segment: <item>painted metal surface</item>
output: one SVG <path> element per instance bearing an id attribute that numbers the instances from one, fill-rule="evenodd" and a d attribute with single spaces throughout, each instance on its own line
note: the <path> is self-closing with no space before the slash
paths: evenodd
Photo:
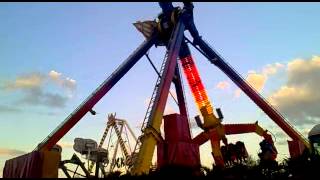
<path id="1" fill-rule="evenodd" d="M 199 145 L 192 142 L 188 124 L 188 120 L 185 115 L 173 114 L 163 116 L 164 120 L 164 130 L 165 140 L 162 142 L 158 142 L 157 147 L 157 164 L 160 169 L 165 166 L 170 165 L 175 165 L 193 168 L 194 167 L 200 167 L 200 162 Z"/>
<path id="2" fill-rule="evenodd" d="M 169 47 L 168 46 L 169 51 L 164 70 L 162 74 L 161 82 L 160 82 L 152 108 L 150 116 L 147 123 L 147 127 L 145 129 L 144 136 L 142 137 L 140 150 L 139 151 L 135 162 L 131 171 L 132 174 L 139 175 L 146 173 L 149 171 L 151 164 L 152 158 L 157 141 L 155 133 L 160 135 L 160 127 L 167 99 L 169 92 L 170 86 L 174 76 L 175 70 L 177 63 L 177 59 L 182 40 L 183 40 L 184 25 L 182 22 L 178 22 L 173 33 L 174 33 L 172 37 L 169 42 L 170 42 Z"/>
<path id="3" fill-rule="evenodd" d="M 188 116 L 185 97 L 182 81 L 179 66 L 179 64 L 177 64 L 175 71 L 175 77 L 173 81 L 175 85 L 177 99 L 179 108 L 180 114 L 186 116 L 188 119 Z M 189 126 L 189 122 L 188 125 Z M 191 128 L 187 128 L 189 129 Z"/>
<path id="4" fill-rule="evenodd" d="M 185 75 L 195 101 L 198 108 L 200 112 L 204 119 L 204 122 L 203 127 L 207 129 L 210 128 L 216 127 L 220 122 L 220 120 L 214 115 L 213 111 L 213 107 L 209 100 L 206 90 L 204 86 L 200 77 L 199 72 L 187 46 L 185 44 L 181 50 L 180 57 L 180 61 L 182 65 L 183 69 Z"/>
<path id="5" fill-rule="evenodd" d="M 190 88 L 197 106 L 203 118 L 204 123 L 200 125 L 208 134 L 208 138 L 211 142 L 212 154 L 217 166 L 223 166 L 224 164 L 222 156 L 220 149 L 220 139 L 226 139 L 221 125 L 221 121 L 214 115 L 213 111 L 213 107 L 210 101 L 205 88 L 200 77 L 199 72 L 193 59 L 190 50 L 185 42 L 181 45 L 180 54 L 180 61 L 182 65 L 184 73 L 186 77 L 189 87 Z"/>

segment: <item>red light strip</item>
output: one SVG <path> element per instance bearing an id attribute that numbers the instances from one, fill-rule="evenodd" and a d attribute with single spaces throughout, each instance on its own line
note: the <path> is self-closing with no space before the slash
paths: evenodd
<path id="1" fill-rule="evenodd" d="M 208 114 L 213 114 L 213 109 L 211 104 L 209 100 L 205 89 L 200 78 L 200 76 L 199 74 L 196 66 L 191 55 L 181 59 L 182 66 L 188 82 L 190 88 L 192 92 L 194 98 L 199 109 L 199 110 L 204 107 L 207 109 Z"/>

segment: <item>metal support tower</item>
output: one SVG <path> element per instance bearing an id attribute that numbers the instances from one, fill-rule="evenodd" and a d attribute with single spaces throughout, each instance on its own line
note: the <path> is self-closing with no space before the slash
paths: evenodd
<path id="1" fill-rule="evenodd" d="M 184 2 L 184 6 L 182 9 L 178 7 L 173 7 L 172 2 L 160 2 L 159 4 L 162 9 L 157 21 L 148 24 L 152 27 L 151 31 L 145 31 L 141 32 L 148 38 L 128 58 L 103 83 L 50 134 L 39 144 L 36 150 L 50 150 L 87 112 L 91 111 L 95 104 L 124 76 L 153 45 L 159 46 L 164 45 L 167 49 L 167 54 L 160 72 L 161 76 L 158 80 L 152 98 L 152 104 L 148 109 L 149 114 L 145 117 L 146 121 L 142 128 L 143 132 L 142 136 L 138 140 L 136 148 L 137 157 L 133 159 L 132 174 L 139 174 L 148 173 L 151 163 L 153 153 L 157 141 L 162 139 L 159 135 L 161 122 L 167 99 L 171 82 L 174 81 L 174 77 L 177 65 L 177 59 L 181 52 L 181 47 L 185 40 L 184 31 L 188 30 L 193 38 L 192 44 L 212 63 L 225 73 L 243 92 L 249 96 L 252 101 L 256 104 L 283 130 L 295 141 L 303 143 L 305 147 L 310 148 L 308 141 L 290 125 L 288 121 L 258 93 L 228 64 L 224 61 L 222 57 L 215 52 L 202 38 L 199 34 L 193 19 L 193 4 L 189 2 Z M 218 136 L 218 141 L 211 141 L 213 149 L 217 149 L 219 145 L 221 136 L 219 129 L 219 122 L 214 123 L 205 121 L 204 125 L 212 132 L 212 136 Z M 213 151 L 214 156 L 218 157 L 221 152 Z M 176 86 L 177 92 L 181 90 L 179 83 Z M 185 113 L 184 109 L 179 106 L 181 113 Z M 184 105 L 183 101 L 180 101 L 180 105 Z"/>

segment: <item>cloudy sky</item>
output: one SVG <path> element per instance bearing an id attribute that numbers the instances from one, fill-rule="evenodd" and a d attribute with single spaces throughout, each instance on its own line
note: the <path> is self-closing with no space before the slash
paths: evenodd
<path id="1" fill-rule="evenodd" d="M 110 75 L 113 71 L 145 38 L 131 24 L 138 20 L 153 20 L 160 11 L 157 3 L 0 3 L 0 131 L 0 170 L 6 160 L 31 151 L 91 93 L 104 80 Z M 196 24 L 202 36 L 244 77 L 302 133 L 306 136 L 310 128 L 319 122 L 320 93 L 318 83 L 320 76 L 320 27 L 318 23 L 320 3 L 195 3 L 194 15 Z M 60 142 L 63 147 L 63 160 L 72 156 L 72 146 L 74 137 L 81 137 L 99 140 L 105 127 L 107 113 L 116 112 L 118 117 L 127 120 L 138 136 L 140 126 L 157 76 L 146 59 L 142 58 L 135 66 L 94 108 L 98 115 L 87 114 Z M 203 57 L 195 49 L 191 49 L 213 106 L 221 108 L 225 117 L 223 123 L 251 123 L 258 121 L 261 126 L 269 130 L 274 134 L 279 153 L 279 160 L 288 156 L 287 137 L 273 122 L 220 71 Z M 229 141 L 234 142 L 239 140 L 244 141 L 250 154 L 256 159 L 261 138 L 254 134 L 229 136 Z M 184 79 L 189 114 L 192 119 L 198 113 L 192 97 Z M 208 144 L 201 146 L 201 160 L 204 165 L 209 166 L 213 162 Z M 153 47 L 150 51 L 150 56 L 158 68 L 162 61 L 164 49 Z M 166 114 L 178 111 L 174 102 L 169 96 Z M 191 119 L 193 137 L 200 132 Z"/>

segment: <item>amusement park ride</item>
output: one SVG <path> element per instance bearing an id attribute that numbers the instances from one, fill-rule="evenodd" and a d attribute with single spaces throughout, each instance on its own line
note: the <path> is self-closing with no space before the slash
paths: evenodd
<path id="1" fill-rule="evenodd" d="M 94 165 L 96 165 L 95 177 L 99 177 L 99 171 L 100 169 L 103 176 L 107 176 L 107 172 L 114 172 L 115 168 L 116 170 L 123 169 L 127 170 L 128 166 L 125 165 L 128 164 L 124 161 L 127 160 L 132 152 L 133 148 L 130 142 L 131 140 L 134 143 L 138 140 L 129 126 L 126 120 L 116 118 L 114 114 L 109 114 L 107 124 L 102 137 L 100 141 L 99 145 L 95 141 L 90 139 L 76 138 L 75 142 L 73 147 L 75 151 L 85 156 L 84 158 L 88 160 L 88 168 L 86 168 L 84 164 L 76 154 L 73 154 L 72 158 L 68 160 L 61 161 L 59 166 L 66 176 L 67 177 L 71 178 L 71 173 L 73 173 L 72 177 L 93 177 L 91 175 Z M 107 139 L 107 143 L 106 150 L 102 147 Z M 119 157 L 119 153 L 118 149 L 120 145 L 122 156 Z M 112 158 L 109 164 L 109 155 L 112 151 Z M 117 140 L 115 144 L 113 144 L 114 136 Z M 72 168 L 71 164 L 76 165 L 76 169 Z M 80 166 L 82 172 L 77 171 Z"/>
<path id="2" fill-rule="evenodd" d="M 270 149 L 271 156 L 266 159 L 275 160 L 277 156 L 277 152 L 270 134 L 256 123 L 250 124 L 222 124 L 223 116 L 219 108 L 216 112 L 209 99 L 188 46 L 191 45 L 213 64 L 226 74 L 244 93 L 276 123 L 292 140 L 288 141 L 290 154 L 292 157 L 300 155 L 306 149 L 311 150 L 309 142 L 273 107 L 257 92 L 201 37 L 193 21 L 193 4 L 185 2 L 183 8 L 175 7 L 169 2 L 160 2 L 161 12 L 156 20 L 140 22 L 134 24 L 146 39 L 113 73 L 48 136 L 41 142 L 33 152 L 7 161 L 4 172 L 4 177 L 57 177 L 61 156 L 61 149 L 56 148 L 56 143 L 88 112 L 94 113 L 93 107 L 148 51 L 153 46 L 164 46 L 167 50 L 159 72 L 149 59 L 150 62 L 158 74 L 158 76 L 141 129 L 142 133 L 136 140 L 135 146 L 131 154 L 124 144 L 121 135 L 123 125 L 118 127 L 119 122 L 113 115 L 109 116 L 107 127 L 99 145 L 93 142 L 91 147 L 97 151 L 95 158 L 87 158 L 92 161 L 85 173 L 89 176 L 93 167 L 96 162 L 96 177 L 100 168 L 104 175 L 103 163 L 109 162 L 102 159 L 109 154 L 102 147 L 108 132 L 113 127 L 116 133 L 123 153 L 125 157 L 124 161 L 130 173 L 134 175 L 141 175 L 149 172 L 154 151 L 157 146 L 157 169 L 169 165 L 181 165 L 196 168 L 200 166 L 199 146 L 210 140 L 215 166 L 225 167 L 225 148 L 221 148 L 221 142 L 228 148 L 227 135 L 254 132 L 264 138 L 264 142 Z M 203 131 L 195 137 L 191 137 L 187 110 L 180 70 L 182 69 L 201 115 L 194 118 L 197 124 Z M 169 93 L 170 86 L 173 81 L 175 86 L 180 114 L 163 115 Z M 27 172 L 22 168 L 10 171 L 14 164 L 23 161 L 38 172 Z M 73 156 L 72 160 L 85 168 L 77 156 Z M 184 35 L 184 31 L 189 31 L 193 39 L 192 42 Z M 163 120 L 164 126 L 164 135 L 159 131 Z M 110 168 L 114 167 L 114 154 Z M 89 156 L 92 152 L 86 152 Z"/>

